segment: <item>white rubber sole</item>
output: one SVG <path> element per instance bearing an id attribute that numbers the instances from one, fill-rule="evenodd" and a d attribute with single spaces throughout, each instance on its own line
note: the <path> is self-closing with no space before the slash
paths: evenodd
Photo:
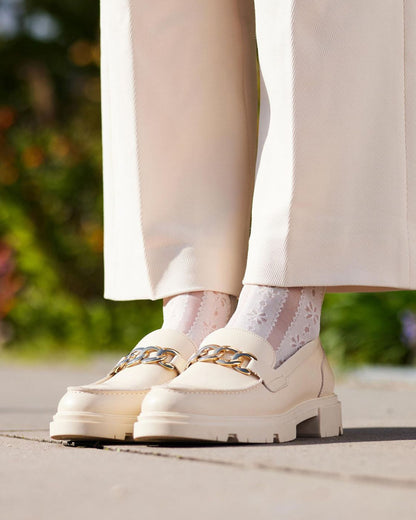
<path id="1" fill-rule="evenodd" d="M 59 440 L 79 440 L 83 439 L 88 440 L 104 439 L 119 440 L 132 440 L 133 426 L 138 416 L 116 415 L 108 415 L 84 412 L 59 412 L 53 417 L 53 421 L 50 424 L 50 437 Z"/>
<path id="2" fill-rule="evenodd" d="M 193 415 L 165 412 L 141 413 L 134 426 L 134 441 L 195 440 L 223 442 L 262 443 L 274 443 L 287 442 L 303 436 L 320 437 L 329 437 L 342 435 L 343 431 L 342 426 L 341 405 L 336 395 L 332 395 L 303 402 L 285 413 L 273 416 L 234 417 Z"/>

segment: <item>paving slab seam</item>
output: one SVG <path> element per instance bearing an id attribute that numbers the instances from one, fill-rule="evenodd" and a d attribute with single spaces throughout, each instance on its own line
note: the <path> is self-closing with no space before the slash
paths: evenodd
<path id="1" fill-rule="evenodd" d="M 45 443 L 59 445 L 63 446 L 62 445 L 61 441 L 57 441 L 50 439 L 35 439 L 9 433 L 6 433 L 3 431 L 0 432 L 0 437 L 7 438 L 23 440 L 31 442 Z M 30 431 L 46 431 L 44 430 L 27 430 Z M 25 430 L 17 430 L 21 432 Z"/>
<path id="2" fill-rule="evenodd" d="M 275 466 L 271 467 L 261 463 L 255 464 L 247 464 L 217 459 L 213 459 L 209 460 L 204 458 L 169 453 L 151 452 L 138 449 L 131 449 L 123 447 L 103 445 L 100 449 L 117 453 L 123 453 L 137 455 L 141 455 L 179 460 L 217 465 L 222 465 L 232 467 L 239 469 L 254 469 L 276 473 L 289 473 L 301 476 L 316 477 L 327 480 L 331 480 L 336 479 L 340 481 L 357 482 L 380 485 L 390 487 L 395 487 L 411 489 L 416 489 L 416 481 L 408 479 L 392 479 L 370 475 L 344 474 L 336 472 L 307 469 L 294 468 L 287 466 Z M 21 435 L 16 435 L 3 432 L 0 432 L 0 437 L 18 439 L 33 442 L 52 444 L 68 449 L 70 448 L 64 446 L 61 441 L 57 441 L 52 439 L 30 439 Z M 88 448 L 98 449 L 96 447 L 86 446 Z"/>
<path id="3" fill-rule="evenodd" d="M 132 450 L 127 448 L 104 446 L 103 449 L 109 451 L 127 453 L 139 455 L 146 455 L 163 457 L 194 462 L 204 462 L 217 465 L 231 466 L 240 469 L 254 469 L 279 473 L 290 473 L 305 476 L 317 477 L 324 479 L 334 479 L 353 482 L 363 482 L 373 484 L 378 484 L 383 486 L 416 489 L 416 481 L 407 479 L 391 479 L 369 475 L 343 474 L 335 472 L 308 469 L 292 468 L 288 466 L 275 466 L 271 467 L 261 463 L 255 464 L 244 464 L 231 461 L 224 461 L 217 459 L 208 460 L 203 458 L 179 455 L 165 454 L 166 453 L 142 451 L 139 449 Z"/>
<path id="4" fill-rule="evenodd" d="M 49 431 L 44 429 L 44 428 L 39 429 L 29 428 L 20 428 L 18 429 L 1 429 L 0 431 L 0 435 L 4 434 L 2 433 L 9 434 L 7 433 L 22 432 L 45 432 Z M 24 439 L 29 440 L 31 439 L 26 439 L 26 438 Z"/>

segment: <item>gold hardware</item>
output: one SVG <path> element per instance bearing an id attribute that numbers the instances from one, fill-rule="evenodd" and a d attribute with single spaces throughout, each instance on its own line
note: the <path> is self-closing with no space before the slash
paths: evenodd
<path id="1" fill-rule="evenodd" d="M 169 370 L 176 370 L 176 366 L 170 362 L 179 354 L 176 350 L 168 348 L 163 348 L 156 346 L 150 346 L 148 347 L 135 347 L 130 353 L 119 360 L 119 361 L 108 375 L 113 376 L 125 368 L 134 366 L 140 364 L 157 364 Z"/>
<path id="2" fill-rule="evenodd" d="M 197 362 L 209 362 L 232 368 L 237 371 L 245 375 L 254 375 L 254 372 L 247 368 L 247 364 L 252 360 L 258 360 L 254 355 L 237 350 L 228 346 L 208 345 L 200 348 L 197 353 L 192 356 L 189 360 L 186 368 Z M 244 366 L 241 365 L 245 362 Z"/>

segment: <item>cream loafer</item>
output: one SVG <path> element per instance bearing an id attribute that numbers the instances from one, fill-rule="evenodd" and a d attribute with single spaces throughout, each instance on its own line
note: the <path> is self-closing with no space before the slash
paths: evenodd
<path id="1" fill-rule="evenodd" d="M 50 436 L 55 439 L 77 440 L 82 439 L 110 439 L 125 440 L 132 439 L 133 426 L 140 411 L 143 399 L 152 386 L 168 382 L 184 370 L 188 359 L 196 350 L 194 343 L 185 335 L 175 330 L 159 329 L 145 336 L 132 351 L 129 355 L 123 357 L 106 377 L 91 384 L 75 387 L 69 387 L 59 403 L 57 412 L 50 424 Z"/>
<path id="2" fill-rule="evenodd" d="M 197 354 L 192 357 L 186 370 L 172 381 L 152 389 L 142 402 L 142 410 L 134 427 L 134 438 L 141 441 L 156 440 L 189 439 L 209 441 L 262 443 L 285 442 L 300 436 L 330 437 L 342 435 L 341 406 L 334 392 L 334 377 L 318 338 L 306 344 L 278 368 L 274 369 L 275 353 L 269 342 L 254 334 L 243 330 L 223 328 L 211 333 L 203 342 Z"/>

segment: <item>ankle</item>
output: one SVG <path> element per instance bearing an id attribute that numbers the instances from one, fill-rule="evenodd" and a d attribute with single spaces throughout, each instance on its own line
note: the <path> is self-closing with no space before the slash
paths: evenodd
<path id="1" fill-rule="evenodd" d="M 268 340 L 276 351 L 276 363 L 280 364 L 305 344 L 319 336 L 321 308 L 325 291 L 324 287 L 294 287 L 288 288 L 248 285 L 243 288 L 236 311 L 228 323 L 227 327 L 249 330 Z"/>
<path id="2" fill-rule="evenodd" d="M 235 306 L 235 297 L 229 295 L 224 293 L 212 291 L 195 291 L 197 292 L 182 293 L 163 300 L 163 317 L 164 319 L 162 328 L 168 328 L 180 331 L 185 334 L 198 346 L 205 336 L 217 329 L 224 327 L 230 318 Z"/>

